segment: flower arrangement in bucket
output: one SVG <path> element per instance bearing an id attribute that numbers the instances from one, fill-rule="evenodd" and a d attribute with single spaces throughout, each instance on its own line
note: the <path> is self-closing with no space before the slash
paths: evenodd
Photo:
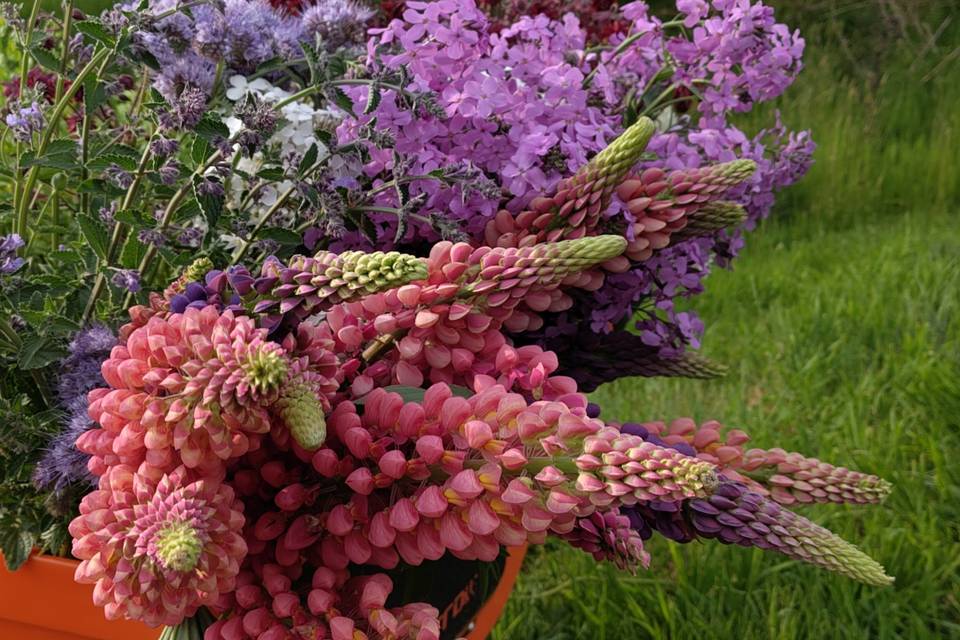
<path id="1" fill-rule="evenodd" d="M 0 541 L 8 567 L 20 566 L 34 549 L 79 560 L 75 575 L 108 617 L 166 627 L 165 637 L 224 639 L 456 637 L 464 628 L 440 611 L 421 566 L 483 576 L 493 586 L 506 550 L 558 538 L 628 572 L 650 565 L 643 541 L 656 533 L 679 542 L 703 539 L 768 549 L 877 586 L 892 581 L 875 560 L 787 507 L 810 502 L 879 503 L 891 488 L 879 478 L 778 449 L 747 448 L 747 434 L 710 421 L 611 423 L 583 394 L 619 376 L 716 377 L 724 368 L 695 353 L 703 323 L 674 304 L 699 292 L 711 267 L 730 264 L 749 229 L 770 212 L 775 192 L 803 176 L 814 150 L 808 132 L 791 132 L 779 121 L 751 138 L 729 118 L 783 92 L 801 69 L 803 42 L 758 1 L 677 2 L 678 16 L 661 19 L 640 1 L 612 10 L 615 20 L 580 24 L 575 14 L 490 17 L 470 1 L 408 2 L 390 15 L 344 0 L 306 2 L 146 0 L 116 5 L 95 18 L 72 7 L 48 16 L 36 2 L 22 14 L 6 7 L 5 208 L 0 214 L 0 338 L 3 477 Z"/>

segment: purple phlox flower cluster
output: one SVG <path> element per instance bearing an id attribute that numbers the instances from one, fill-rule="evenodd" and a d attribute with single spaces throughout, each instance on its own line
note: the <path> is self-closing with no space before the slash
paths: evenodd
<path id="1" fill-rule="evenodd" d="M 108 357 L 111 350 L 118 342 L 111 330 L 104 325 L 95 324 L 76 333 L 69 346 L 69 355 L 60 362 L 60 376 L 57 383 L 57 394 L 59 405 L 67 411 L 62 432 L 54 438 L 36 467 L 34 481 L 38 487 L 61 491 L 71 484 L 80 481 L 93 482 L 93 477 L 86 468 L 89 455 L 78 450 L 75 445 L 77 438 L 95 425 L 87 414 L 87 394 L 93 389 L 105 385 L 100 371 L 101 363 Z"/>
<path id="2" fill-rule="evenodd" d="M 660 22 L 649 17 L 645 2 L 635 2 L 623 7 L 624 15 L 634 23 L 631 32 L 615 38 L 615 43 L 639 33 L 648 34 L 624 56 L 615 56 L 608 52 L 601 56 L 603 66 L 607 67 L 606 78 L 617 78 L 624 68 L 651 78 L 650 71 L 666 68 L 672 70 L 670 82 L 679 87 L 696 88 L 701 96 L 700 112 L 715 124 L 722 122 L 724 114 L 730 111 L 748 111 L 754 103 L 775 98 L 791 84 L 801 70 L 804 42 L 797 31 L 791 32 L 786 26 L 775 21 L 773 8 L 751 0 L 722 0 L 709 3 L 702 0 L 677 0 L 677 9 L 689 34 L 665 30 Z"/>
<path id="3" fill-rule="evenodd" d="M 397 153 L 408 161 L 407 174 L 420 175 L 467 162 L 510 195 L 466 188 L 455 181 L 421 180 L 410 184 L 411 194 L 427 194 L 419 216 L 407 222 L 406 242 L 435 238 L 441 225 L 462 230 L 478 241 L 487 219 L 502 207 L 515 212 L 578 168 L 622 131 L 621 110 L 624 101 L 644 86 L 664 101 L 648 115 L 682 112 L 676 119 L 665 118 L 646 150 L 658 159 L 642 165 L 678 169 L 749 157 L 758 164 L 751 179 L 724 196 L 745 206 L 749 228 L 771 211 L 775 191 L 796 181 L 809 168 L 813 146 L 808 132 L 789 132 L 781 121 L 752 138 L 727 121 L 727 113 L 746 110 L 783 92 L 800 71 L 803 39 L 775 21 L 772 9 L 754 0 L 678 1 L 684 30 L 653 17 L 644 1 L 622 6 L 623 17 L 631 22 L 629 32 L 611 37 L 610 47 L 598 54 L 585 50 L 585 35 L 576 18 L 525 17 L 493 34 L 486 17 L 472 2 L 442 1 L 430 3 L 409 2 L 402 18 L 374 31 L 367 49 L 372 72 L 387 77 L 402 67 L 409 81 L 402 96 L 390 90 L 369 116 L 347 119 L 338 130 L 341 143 L 361 139 L 365 124 L 373 119 L 395 139 L 395 151 L 368 144 L 371 160 L 364 169 L 377 185 L 393 177 Z M 694 314 L 674 310 L 673 299 L 698 293 L 712 263 L 727 266 L 744 242 L 737 229 L 683 242 L 620 274 L 608 276 L 601 290 L 575 297 L 575 308 L 553 318 L 544 334 L 563 335 L 585 330 L 606 333 L 622 325 L 641 307 L 638 329 L 668 357 L 697 342 L 704 326 Z M 393 244 L 398 224 L 395 215 L 370 213 L 380 246 Z M 606 215 L 607 224 L 615 230 L 631 218 L 624 204 L 616 200 Z M 410 95 L 432 95 L 444 114 L 430 114 Z M 392 190 L 383 191 L 375 204 L 392 207 L 399 205 Z M 337 246 L 364 245 L 365 239 L 358 233 L 348 233 Z M 368 90 L 358 87 L 350 95 L 362 105 Z"/>
<path id="4" fill-rule="evenodd" d="M 12 132 L 15 138 L 23 142 L 30 142 L 34 133 L 38 133 L 43 129 L 45 122 L 43 114 L 37 102 L 33 101 L 29 106 L 16 108 L 6 115 L 5 122 Z"/>
<path id="5" fill-rule="evenodd" d="M 14 273 L 22 267 L 25 263 L 25 259 L 17 255 L 17 250 L 24 246 L 25 243 L 20 235 L 15 232 L 5 236 L 0 236 L 0 274 L 6 275 Z"/>
<path id="6" fill-rule="evenodd" d="M 585 72 L 568 54 L 584 48 L 584 34 L 572 15 L 560 22 L 543 17 L 526 18 L 497 34 L 489 34 L 487 17 L 470 1 L 442 0 L 434 3 L 408 2 L 403 20 L 396 20 L 376 31 L 368 46 L 374 71 L 389 74 L 403 68 L 410 77 L 409 92 L 432 95 L 443 114 L 411 109 L 409 98 L 387 90 L 379 106 L 369 116 L 344 122 L 339 131 L 342 143 L 357 139 L 362 126 L 375 117 L 378 127 L 390 131 L 399 155 L 413 160 L 408 172 L 419 176 L 449 166 L 462 166 L 467 161 L 503 186 L 512 199 L 507 206 L 517 211 L 535 194 L 550 190 L 561 177 L 576 169 L 615 136 L 613 120 L 589 102 L 590 92 L 582 88 Z M 411 194 L 427 193 L 424 211 L 440 212 L 470 234 L 478 237 L 486 221 L 499 208 L 501 196 L 486 189 L 467 192 L 456 182 L 449 186 L 432 179 L 412 183 Z M 365 169 L 369 176 L 387 175 L 393 170 L 394 150 L 370 147 L 371 161 Z M 428 222 L 411 220 L 408 237 L 436 237 Z M 375 220 L 382 225 L 385 240 L 396 228 L 385 218 Z M 362 103 L 367 92 L 361 88 L 351 95 Z M 392 194 L 384 193 L 381 203 L 390 206 Z"/>

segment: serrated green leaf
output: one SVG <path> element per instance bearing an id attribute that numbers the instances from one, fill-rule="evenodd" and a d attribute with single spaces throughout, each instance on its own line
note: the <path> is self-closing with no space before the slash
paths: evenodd
<path id="1" fill-rule="evenodd" d="M 84 108 L 86 115 L 92 115 L 100 106 L 106 102 L 107 97 L 104 83 L 98 82 L 93 73 L 83 81 L 84 95 Z"/>
<path id="2" fill-rule="evenodd" d="M 59 70 L 60 62 L 56 56 L 40 46 L 36 46 L 30 49 L 31 56 L 42 66 L 55 72 Z"/>
<path id="3" fill-rule="evenodd" d="M 115 220 L 128 224 L 136 228 L 151 228 L 154 226 L 155 222 L 145 216 L 142 212 L 135 210 L 122 210 L 117 212 L 114 216 Z"/>
<path id="4" fill-rule="evenodd" d="M 317 143 L 313 143 L 308 149 L 299 163 L 298 172 L 298 177 L 303 177 L 316 162 L 319 154 Z"/>
<path id="5" fill-rule="evenodd" d="M 342 56 L 333 56 L 327 60 L 325 72 L 328 78 L 342 78 L 346 73 L 347 68 L 346 61 Z"/>
<path id="6" fill-rule="evenodd" d="M 280 168 L 273 167 L 271 168 L 267 168 L 260 171 L 256 174 L 258 178 L 268 181 L 281 181 L 285 179 L 285 172 Z"/>
<path id="7" fill-rule="evenodd" d="M 21 567 L 29 558 L 36 541 L 35 536 L 29 532 L 19 529 L 12 529 L 4 533 L 0 540 L 0 546 L 6 566 L 11 571 L 15 571 Z"/>
<path id="8" fill-rule="evenodd" d="M 74 28 L 79 32 L 87 36 L 93 40 L 101 43 L 108 47 L 113 47 L 116 41 L 114 37 L 95 19 L 88 18 L 74 23 Z"/>
<path id="9" fill-rule="evenodd" d="M 204 195 L 199 193 L 198 186 L 205 179 L 199 176 L 194 176 L 194 199 L 202 212 L 208 224 L 208 229 L 215 229 L 223 208 L 224 196 Z"/>
<path id="10" fill-rule="evenodd" d="M 320 81 L 320 77 L 319 73 L 320 67 L 318 54 L 315 48 L 309 43 L 305 41 L 301 43 L 301 45 L 308 67 L 310 74 L 310 85 L 317 85 Z"/>
<path id="11" fill-rule="evenodd" d="M 117 165 L 122 169 L 129 172 L 133 172 L 137 170 L 137 160 L 124 154 L 110 153 L 103 153 L 92 159 L 87 164 L 87 168 L 92 171 L 102 171 L 113 165 Z"/>
<path id="12" fill-rule="evenodd" d="M 92 178 L 82 181 L 77 187 L 77 191 L 81 193 L 89 193 L 101 196 L 113 197 L 125 195 L 125 191 L 114 184 L 100 178 Z"/>
<path id="13" fill-rule="evenodd" d="M 372 113 L 380 104 L 382 96 L 381 90 L 379 82 L 374 82 L 370 85 L 367 100 L 363 113 L 368 114 Z"/>
<path id="14" fill-rule="evenodd" d="M 191 147 L 191 158 L 196 166 L 201 166 L 213 152 L 212 148 L 208 141 L 202 137 L 199 136 L 194 138 Z"/>
<path id="15" fill-rule="evenodd" d="M 58 138 L 49 142 L 46 148 L 45 155 L 72 154 L 76 154 L 78 150 L 78 142 L 68 138 Z"/>
<path id="16" fill-rule="evenodd" d="M 100 151 L 97 155 L 108 153 L 126 156 L 138 163 L 141 157 L 142 152 L 128 145 L 117 143 L 119 144 L 114 144 Z"/>
<path id="17" fill-rule="evenodd" d="M 329 93 L 330 93 L 329 97 L 334 104 L 352 116 L 355 116 L 354 109 L 354 105 L 352 100 L 340 87 L 332 87 Z"/>
<path id="18" fill-rule="evenodd" d="M 195 133 L 202 138 L 208 141 L 212 142 L 218 139 L 228 139 L 230 134 L 227 126 L 218 117 L 207 113 L 203 117 L 194 129 Z"/>
<path id="19" fill-rule="evenodd" d="M 66 139 L 59 139 L 51 142 L 43 155 L 38 158 L 31 152 L 25 153 L 20 160 L 23 167 L 32 166 L 67 169 L 73 169 L 78 167 L 78 150 L 76 142 Z"/>
<path id="20" fill-rule="evenodd" d="M 131 234 L 127 239 L 124 244 L 119 260 L 121 266 L 128 269 L 136 269 L 147 252 L 147 247 L 144 243 L 140 241 L 136 234 Z"/>
<path id="21" fill-rule="evenodd" d="M 60 359 L 65 355 L 66 351 L 56 345 L 51 339 L 35 334 L 24 337 L 18 356 L 18 367 L 23 370 L 30 370 L 44 367 Z"/>
<path id="22" fill-rule="evenodd" d="M 92 249 L 101 260 L 106 260 L 107 249 L 109 245 L 109 237 L 107 231 L 100 222 L 88 215 L 81 214 L 76 217 L 78 223 L 85 238 Z"/>
<path id="23" fill-rule="evenodd" d="M 303 239 L 301 235 L 293 231 L 286 229 L 273 227 L 261 229 L 257 235 L 257 239 L 270 239 L 285 245 L 291 245 L 296 246 L 302 244 Z"/>

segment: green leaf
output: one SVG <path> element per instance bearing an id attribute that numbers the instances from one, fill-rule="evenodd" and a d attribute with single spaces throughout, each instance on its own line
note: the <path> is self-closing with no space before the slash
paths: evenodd
<path id="1" fill-rule="evenodd" d="M 142 153 L 142 152 L 128 145 L 117 143 L 119 144 L 114 144 L 100 151 L 97 155 L 107 152 L 128 157 L 137 163 L 139 163 Z"/>
<path id="2" fill-rule="evenodd" d="M 266 181 L 281 181 L 285 179 L 285 171 L 281 168 L 274 167 L 268 168 L 262 170 L 257 173 L 257 177 Z"/>
<path id="3" fill-rule="evenodd" d="M 82 21 L 75 22 L 74 27 L 78 32 L 82 33 L 92 39 L 112 48 L 116 42 L 112 35 L 96 20 L 91 18 L 88 18 Z"/>
<path id="4" fill-rule="evenodd" d="M 205 178 L 198 176 L 194 176 L 194 197 L 208 224 L 208 229 L 213 230 L 216 226 L 223 208 L 224 200 L 224 196 L 204 195 L 200 194 L 198 187 Z"/>
<path id="5" fill-rule="evenodd" d="M 389 385 L 382 388 L 387 392 L 398 393 L 405 403 L 415 402 L 420 404 L 423 400 L 426 392 L 426 389 L 401 385 Z M 470 389 L 456 385 L 448 385 L 454 396 L 469 398 L 475 395 Z M 354 400 L 354 404 L 363 405 L 367 397 L 365 397 Z"/>
<path id="6" fill-rule="evenodd" d="M 95 74 L 91 74 L 83 81 L 84 95 L 84 107 L 86 115 L 91 115 L 107 100 L 107 96 L 104 83 L 97 81 Z"/>
<path id="7" fill-rule="evenodd" d="M 92 171 L 102 171 L 113 165 L 117 165 L 122 169 L 129 172 L 133 172 L 137 170 L 137 160 L 124 154 L 110 152 L 108 153 L 103 153 L 92 159 L 87 164 L 87 168 Z"/>
<path id="8" fill-rule="evenodd" d="M 101 260 L 106 260 L 107 249 L 109 245 L 109 236 L 107 231 L 101 223 L 90 216 L 85 214 L 79 214 L 76 218 L 83 234 L 92 249 Z"/>
<path id="9" fill-rule="evenodd" d="M 31 56 L 42 66 L 56 72 L 59 71 L 60 61 L 56 56 L 40 46 L 37 46 L 30 49 Z"/>
<path id="10" fill-rule="evenodd" d="M 230 134 L 227 126 L 216 116 L 206 113 L 194 129 L 197 135 L 206 140 L 212 142 L 218 139 L 228 139 Z"/>
<path id="11" fill-rule="evenodd" d="M 81 193 L 89 193 L 101 196 L 115 197 L 124 195 L 125 191 L 112 183 L 99 178 L 93 178 L 81 182 L 77 187 L 77 191 Z"/>
<path id="12" fill-rule="evenodd" d="M 310 85 L 317 85 L 320 81 L 320 72 L 319 56 L 315 48 L 309 43 L 305 41 L 301 43 L 301 44 L 310 74 Z"/>
<path id="13" fill-rule="evenodd" d="M 29 370 L 42 368 L 60 359 L 67 353 L 59 347 L 50 339 L 36 334 L 31 334 L 24 337 L 18 356 L 18 367 L 23 370 Z"/>
<path id="14" fill-rule="evenodd" d="M 22 166 L 37 166 L 53 168 L 70 169 L 78 168 L 78 147 L 75 141 L 67 139 L 57 139 L 48 144 L 47 148 L 44 154 L 38 158 L 34 157 L 32 152 L 28 152 L 24 154 L 21 160 Z"/>
<path id="15" fill-rule="evenodd" d="M 257 236 L 258 239 L 268 239 L 276 241 L 284 245 L 291 245 L 296 246 L 302 244 L 303 239 L 301 235 L 293 231 L 286 229 L 273 227 L 261 229 Z"/>
<path id="16" fill-rule="evenodd" d="M 299 164 L 298 171 L 298 176 L 302 178 L 316 162 L 318 157 L 318 147 L 316 143 L 313 143 L 305 153 Z"/>
<path id="17" fill-rule="evenodd" d="M 136 269 L 147 252 L 147 245 L 139 240 L 136 234 L 131 234 L 127 239 L 122 250 L 119 260 L 122 267 L 129 269 Z"/>
<path id="18" fill-rule="evenodd" d="M 337 106 L 348 113 L 352 116 L 355 116 L 354 109 L 354 105 L 352 99 L 339 87 L 332 87 L 329 93 L 330 100 Z"/>
<path id="19" fill-rule="evenodd" d="M 115 215 L 115 220 L 128 224 L 136 228 L 152 228 L 156 222 L 149 218 L 144 214 L 137 210 L 120 210 Z"/>
<path id="20" fill-rule="evenodd" d="M 379 82 L 374 82 L 369 86 L 368 98 L 363 113 L 365 114 L 369 114 L 376 110 L 380 103 L 382 95 L 381 92 L 381 88 Z"/>
<path id="21" fill-rule="evenodd" d="M 213 152 L 211 146 L 205 138 L 199 136 L 194 138 L 191 147 L 191 158 L 196 166 L 201 166 Z"/>
<path id="22" fill-rule="evenodd" d="M 31 552 L 36 542 L 35 536 L 29 532 L 18 528 L 7 531 L 0 540 L 0 549 L 3 555 L 6 566 L 11 571 L 15 571 L 21 567 L 29 558 Z"/>
<path id="23" fill-rule="evenodd" d="M 325 72 L 328 78 L 341 78 L 346 74 L 347 68 L 346 60 L 341 56 L 333 56 L 327 60 Z"/>

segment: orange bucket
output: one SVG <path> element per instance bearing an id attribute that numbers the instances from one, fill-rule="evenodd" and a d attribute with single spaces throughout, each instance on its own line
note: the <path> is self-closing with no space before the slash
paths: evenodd
<path id="1" fill-rule="evenodd" d="M 78 562 L 72 560 L 48 556 L 36 555 L 15 572 L 9 571 L 0 557 L 0 638 L 12 640 L 157 640 L 161 632 L 136 622 L 105 620 L 102 609 L 93 605 L 93 586 L 75 583 L 73 577 Z M 496 623 L 514 586 L 526 552 L 526 547 L 510 548 L 502 576 L 493 593 L 476 615 L 467 636 L 467 640 L 485 640 Z"/>

